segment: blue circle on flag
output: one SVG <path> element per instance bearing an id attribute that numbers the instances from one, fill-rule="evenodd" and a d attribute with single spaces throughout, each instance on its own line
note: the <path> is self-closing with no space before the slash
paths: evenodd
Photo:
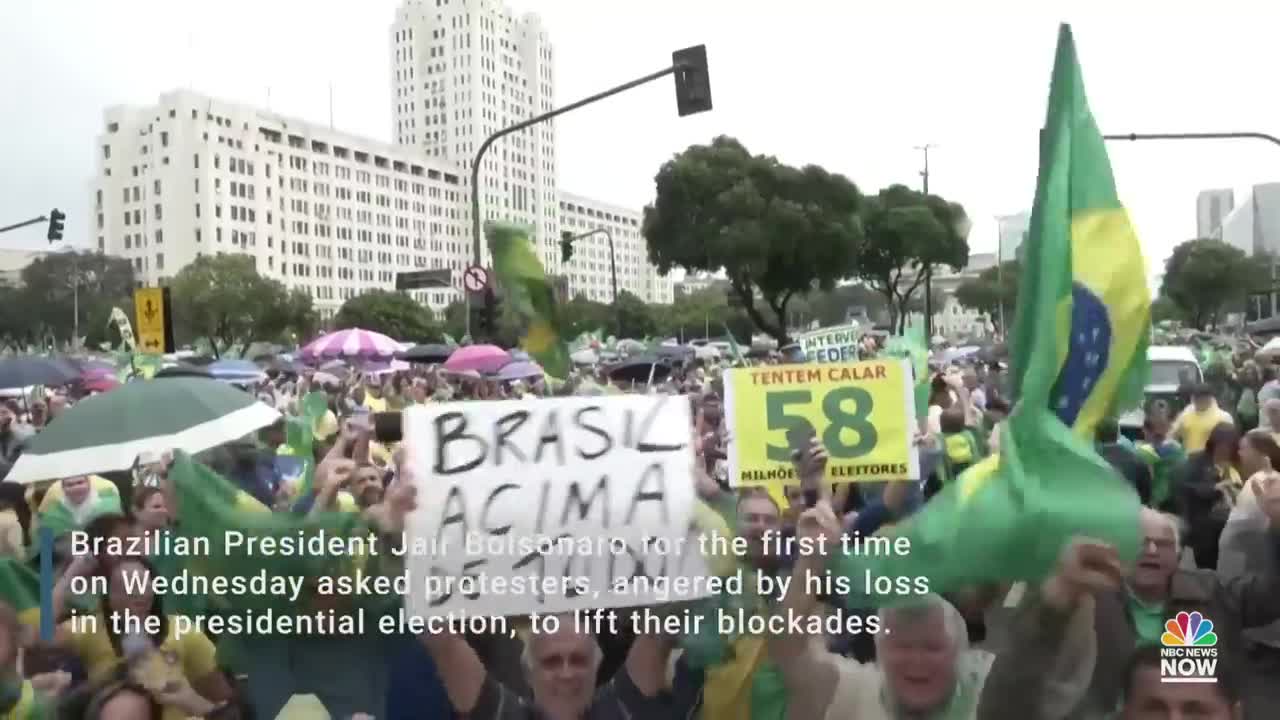
<path id="1" fill-rule="evenodd" d="M 1107 367 L 1113 331 L 1106 304 L 1088 288 L 1079 283 L 1072 283 L 1071 327 L 1068 342 L 1068 353 L 1051 393 L 1051 408 L 1067 426 L 1073 426 L 1087 399 Z"/>

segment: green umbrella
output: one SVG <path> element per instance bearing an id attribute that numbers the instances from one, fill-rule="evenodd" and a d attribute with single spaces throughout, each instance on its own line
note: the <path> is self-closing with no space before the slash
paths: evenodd
<path id="1" fill-rule="evenodd" d="M 131 382 L 112 391 L 87 398 L 59 416 L 29 442 L 5 480 L 23 483 L 130 469 L 141 454 L 180 449 L 192 454 L 235 440 L 278 421 L 280 413 L 241 390 L 211 379 L 192 377 L 175 377 Z"/>

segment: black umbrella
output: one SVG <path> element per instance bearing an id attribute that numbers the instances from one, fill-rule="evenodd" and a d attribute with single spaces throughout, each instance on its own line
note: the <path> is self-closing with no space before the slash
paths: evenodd
<path id="1" fill-rule="evenodd" d="M 647 383 L 652 375 L 652 379 L 656 382 L 665 380 L 671 373 L 673 369 L 668 358 L 648 357 L 631 359 L 610 368 L 608 374 L 611 381 L 629 381 L 643 383 Z"/>
<path id="2" fill-rule="evenodd" d="M 163 368 L 155 373 L 154 378 L 193 377 L 212 378 L 211 374 L 207 369 L 185 364 L 179 364 Z"/>
<path id="3" fill-rule="evenodd" d="M 442 344 L 419 344 L 404 352 L 396 354 L 396 358 L 415 363 L 444 363 L 456 349 Z"/>
<path id="4" fill-rule="evenodd" d="M 17 356 L 0 359 L 0 389 L 23 388 L 36 385 L 51 386 L 61 386 L 76 380 L 82 374 L 77 367 L 64 359 L 35 356 Z"/>

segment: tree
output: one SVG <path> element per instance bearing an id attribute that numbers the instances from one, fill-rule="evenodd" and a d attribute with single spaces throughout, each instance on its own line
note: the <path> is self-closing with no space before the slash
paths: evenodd
<path id="1" fill-rule="evenodd" d="M 107 324 L 112 308 L 118 306 L 127 311 L 132 309 L 132 295 L 135 285 L 133 266 L 129 260 L 90 251 L 74 251 L 47 254 L 32 261 L 20 273 L 21 287 L 9 291 L 9 295 L 16 307 L 13 315 L 5 319 L 5 329 L 15 337 L 26 338 L 28 342 L 39 344 L 48 339 L 70 340 L 78 311 L 80 332 L 90 345 L 103 340 L 108 332 Z"/>
<path id="2" fill-rule="evenodd" d="M 258 275 L 253 256 L 229 254 L 199 257 L 180 271 L 171 282 L 175 332 L 188 341 L 200 336 L 212 339 L 216 354 L 223 347 L 260 340 L 273 341 L 287 334 L 306 338 L 317 324 L 309 297 L 303 301 L 304 290 L 289 292 L 281 282 Z"/>
<path id="3" fill-rule="evenodd" d="M 927 195 L 902 185 L 894 185 L 880 191 L 877 196 L 868 198 L 863 205 L 862 220 L 866 240 L 856 261 L 858 274 L 885 297 L 890 310 L 891 326 L 900 330 L 904 327 L 908 303 L 934 266 L 947 265 L 958 271 L 967 265 L 969 251 L 967 240 L 969 222 L 963 207 L 935 195 Z"/>
<path id="4" fill-rule="evenodd" d="M 602 332 L 607 335 L 616 333 L 617 323 L 613 310 L 609 305 L 590 300 L 585 295 L 578 295 L 561 306 L 562 329 L 567 339 L 573 339 L 587 332 Z"/>
<path id="5" fill-rule="evenodd" d="M 619 294 L 612 310 L 615 318 L 611 328 L 618 338 L 629 338 L 638 339 L 651 336 L 656 330 L 657 326 L 650 306 L 629 291 L 623 290 Z"/>
<path id="6" fill-rule="evenodd" d="M 401 341 L 421 343 L 440 339 L 441 328 L 435 321 L 430 309 L 420 304 L 403 292 L 384 290 L 371 290 L 345 301 L 334 319 L 333 327 L 337 329 L 357 327 L 380 333 Z"/>
<path id="7" fill-rule="evenodd" d="M 1160 295 L 1153 300 L 1151 306 L 1151 316 L 1153 324 L 1168 321 L 1182 321 L 1185 317 L 1181 308 L 1172 300 L 1164 295 Z"/>
<path id="8" fill-rule="evenodd" d="M 704 337 L 717 338 L 723 336 L 726 326 L 739 342 L 746 344 L 750 342 L 755 326 L 743 307 L 729 307 L 728 298 L 725 289 L 714 287 L 677 297 L 672 305 L 653 308 L 657 334 L 663 337 L 674 337 L 683 341 Z"/>
<path id="9" fill-rule="evenodd" d="M 737 140 L 721 136 L 708 145 L 693 145 L 664 164 L 655 177 L 657 200 L 645 209 L 643 232 L 648 244 L 650 259 L 664 275 L 676 266 L 691 271 L 724 271 L 732 290 L 755 325 L 782 343 L 787 342 L 787 308 L 791 299 L 817 289 L 827 290 L 853 273 L 862 237 L 858 214 L 863 199 L 854 182 L 813 165 L 797 168 L 783 164 L 773 157 L 753 155 Z M 761 301 L 770 314 L 767 318 L 757 303 Z"/>
<path id="10" fill-rule="evenodd" d="M 1170 299 L 1182 312 L 1189 323 L 1198 330 L 1216 327 L 1222 313 L 1238 307 L 1249 291 L 1266 284 L 1266 269 L 1253 262 L 1241 250 L 1218 240 L 1201 238 L 1180 243 L 1167 260 L 1160 294 Z"/>
<path id="11" fill-rule="evenodd" d="M 836 288 L 831 291 L 814 293 L 806 299 L 809 306 L 809 315 L 823 327 L 846 324 L 853 316 L 864 312 L 868 318 L 873 320 L 886 309 L 886 303 L 882 296 L 864 285 L 857 283 L 851 283 Z"/>
<path id="12" fill-rule="evenodd" d="M 1000 310 L 1003 305 L 1004 321 L 1007 326 L 1012 322 L 1018 294 L 1020 271 L 1020 264 L 1016 261 L 1007 261 L 997 266 L 985 269 L 976 277 L 964 281 L 955 289 L 955 297 L 962 306 L 986 314 L 994 324 L 1001 320 Z"/>

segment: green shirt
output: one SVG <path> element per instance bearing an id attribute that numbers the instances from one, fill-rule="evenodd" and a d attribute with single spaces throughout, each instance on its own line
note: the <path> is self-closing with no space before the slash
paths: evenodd
<path id="1" fill-rule="evenodd" d="M 1127 607 L 1137 635 L 1139 647 L 1152 646 L 1159 646 L 1166 619 L 1166 611 L 1163 603 L 1149 604 L 1134 596 L 1131 591 L 1127 591 Z"/>

